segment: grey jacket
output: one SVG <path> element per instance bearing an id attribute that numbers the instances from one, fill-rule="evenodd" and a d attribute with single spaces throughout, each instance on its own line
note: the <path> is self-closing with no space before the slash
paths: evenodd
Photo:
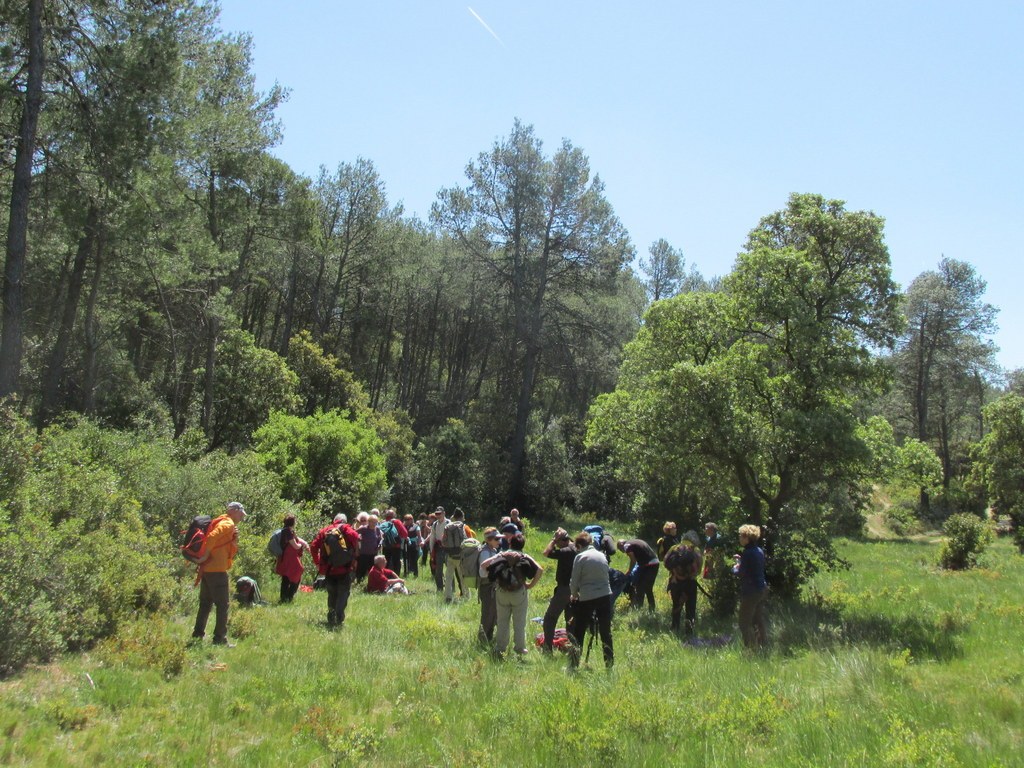
<path id="1" fill-rule="evenodd" d="M 574 562 L 570 582 L 570 589 L 571 595 L 581 601 L 587 601 L 611 595 L 612 591 L 609 582 L 609 566 L 604 554 L 591 547 L 578 554 Z"/>

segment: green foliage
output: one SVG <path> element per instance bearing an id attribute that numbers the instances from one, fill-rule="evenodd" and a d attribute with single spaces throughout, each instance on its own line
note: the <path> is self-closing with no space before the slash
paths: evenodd
<path id="1" fill-rule="evenodd" d="M 363 388 L 350 372 L 344 369 L 336 357 L 326 353 L 313 339 L 309 331 L 303 330 L 289 340 L 287 364 L 298 377 L 297 393 L 302 402 L 301 411 L 303 416 L 312 416 L 316 411 L 347 410 L 360 414 L 369 411 L 369 400 Z"/>
<path id="2" fill-rule="evenodd" d="M 265 465 L 280 478 L 282 496 L 295 501 L 321 501 L 349 514 L 368 507 L 380 498 L 387 488 L 383 445 L 367 414 L 352 414 L 337 410 L 317 413 L 308 417 L 299 417 L 277 412 L 255 433 L 256 450 Z"/>
<path id="3" fill-rule="evenodd" d="M 991 430 L 972 450 L 973 465 L 966 484 L 967 490 L 986 494 L 997 515 L 1009 515 L 1016 529 L 1018 544 L 1024 552 L 1024 397 L 1011 393 L 984 408 L 984 417 Z"/>
<path id="4" fill-rule="evenodd" d="M 476 507 L 483 481 L 480 460 L 480 449 L 466 424 L 458 419 L 449 419 L 445 424 L 421 440 L 414 450 L 409 469 L 396 485 L 396 501 L 405 508 L 429 508 L 440 503 L 449 510 L 458 505 L 470 511 Z"/>
<path id="5" fill-rule="evenodd" d="M 770 546 L 793 530 L 820 531 L 807 546 L 794 538 L 789 561 L 779 565 L 774 585 L 790 593 L 818 567 L 831 562 L 822 509 L 838 488 L 854 505 L 864 496 L 859 490 L 870 456 L 854 415 L 855 397 L 877 393 L 884 381 L 880 367 L 871 357 L 872 348 L 891 344 L 900 326 L 897 292 L 890 276 L 888 253 L 882 238 L 882 219 L 868 212 L 845 212 L 842 203 L 813 195 L 792 195 L 786 209 L 761 220 L 719 294 L 684 294 L 652 306 L 636 339 L 627 346 L 616 392 L 598 397 L 592 410 L 588 444 L 610 447 L 622 468 L 640 475 L 651 487 L 667 487 L 681 506 L 695 507 L 706 518 L 735 500 L 748 520 L 767 526 Z"/>
<path id="6" fill-rule="evenodd" d="M 973 515 L 965 514 L 957 514 L 948 518 L 943 527 L 946 538 L 942 545 L 939 555 L 939 563 L 944 569 L 959 570 L 975 567 L 978 556 L 982 554 L 992 539 L 992 534 L 986 522 Z"/>
<path id="7" fill-rule="evenodd" d="M 894 471 L 894 477 L 897 481 L 902 482 L 911 487 L 929 492 L 935 492 L 942 484 L 942 464 L 940 458 L 929 446 L 914 438 L 907 438 L 897 450 L 896 463 Z"/>
<path id="8" fill-rule="evenodd" d="M 210 447 L 224 446 L 237 448 L 249 445 L 253 433 L 276 411 L 288 413 L 299 407 L 298 385 L 300 381 L 283 358 L 269 350 L 257 347 L 252 336 L 244 331 L 227 331 L 217 349 L 218 358 L 214 381 L 214 415 L 210 430 Z"/>

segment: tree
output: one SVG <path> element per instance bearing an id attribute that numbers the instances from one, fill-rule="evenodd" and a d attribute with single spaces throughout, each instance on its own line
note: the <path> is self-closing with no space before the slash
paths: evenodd
<path id="1" fill-rule="evenodd" d="M 1024 552 L 1024 397 L 1016 394 L 1009 394 L 986 406 L 984 415 L 990 431 L 972 448 L 971 454 L 973 461 L 967 484 L 969 489 L 984 493 L 997 515 L 1008 515 L 1014 524 L 1017 542 Z"/>
<path id="2" fill-rule="evenodd" d="M 622 456 L 622 463 L 656 480 L 684 472 L 694 502 L 713 509 L 724 486 L 746 519 L 767 527 L 770 545 L 778 548 L 776 579 L 781 590 L 793 589 L 806 574 L 807 563 L 793 572 L 782 559 L 806 556 L 796 550 L 811 540 L 826 553 L 831 549 L 819 523 L 825 513 L 817 506 L 833 489 L 856 485 L 868 456 L 853 410 L 855 398 L 879 391 L 884 381 L 872 350 L 893 343 L 899 330 L 898 294 L 891 279 L 882 220 L 871 212 L 847 212 L 842 203 L 814 195 L 792 195 L 786 209 L 761 220 L 719 294 L 684 294 L 652 306 L 639 335 L 627 348 L 616 392 L 596 400 L 589 441 L 609 445 Z"/>
<path id="3" fill-rule="evenodd" d="M 648 298 L 652 302 L 671 297 L 677 293 L 683 278 L 684 260 L 680 251 L 674 248 L 664 239 L 659 239 L 649 247 L 649 259 L 641 259 L 639 263 L 640 269 L 648 277 L 645 286 Z"/>
<path id="4" fill-rule="evenodd" d="M 915 278 L 906 292 L 906 310 L 908 324 L 893 359 L 902 400 L 900 411 L 909 423 L 908 433 L 920 441 L 935 445 L 942 463 L 943 486 L 947 487 L 955 473 L 956 455 L 966 455 L 966 444 L 981 437 L 983 430 L 980 417 L 988 389 L 984 379 L 995 371 L 994 346 L 986 337 L 995 331 L 996 309 L 983 301 L 986 285 L 971 264 L 943 257 L 935 271 L 928 271 Z M 922 490 L 922 506 L 927 510 L 928 494 Z"/>
<path id="5" fill-rule="evenodd" d="M 30 0 L 24 18 L 25 40 L 25 78 L 10 200 L 10 213 L 7 233 L 3 291 L 3 324 L 0 339 L 0 398 L 18 390 L 24 344 L 23 310 L 23 286 L 26 257 L 29 207 L 38 120 L 42 106 L 44 69 L 46 64 L 44 47 L 43 0 Z"/>
<path id="6" fill-rule="evenodd" d="M 240 448 L 248 445 L 252 435 L 269 417 L 272 412 L 292 412 L 299 407 L 298 378 L 287 366 L 285 360 L 272 351 L 256 347 L 251 336 L 243 331 L 234 330 L 225 332 L 217 350 L 218 363 L 213 378 L 214 416 L 209 429 L 210 449 L 220 447 Z"/>
<path id="7" fill-rule="evenodd" d="M 566 139 L 551 159 L 544 157 L 541 143 L 532 128 L 516 121 L 511 134 L 467 166 L 468 188 L 442 190 L 432 212 L 433 220 L 451 234 L 470 258 L 483 266 L 501 297 L 507 332 L 503 354 L 509 377 L 504 384 L 515 407 L 512 431 L 507 442 L 512 471 L 508 500 L 516 504 L 522 495 L 526 456 L 527 434 L 546 344 L 560 322 L 572 319 L 575 301 L 614 291 L 619 273 L 632 255 L 628 236 L 603 194 L 600 178 L 591 179 L 588 159 Z"/>

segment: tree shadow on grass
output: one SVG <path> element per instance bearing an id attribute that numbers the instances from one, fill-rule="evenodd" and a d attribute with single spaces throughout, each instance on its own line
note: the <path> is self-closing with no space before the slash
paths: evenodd
<path id="1" fill-rule="evenodd" d="M 907 649 L 915 658 L 946 661 L 961 657 L 963 653 L 962 635 L 967 631 L 966 622 L 956 614 L 927 612 L 920 615 L 891 616 L 869 611 L 844 611 L 832 606 L 802 602 L 782 605 L 772 605 L 769 610 L 769 617 L 774 629 L 773 645 L 781 652 L 791 654 L 808 649 L 832 650 L 856 646 L 867 646 L 895 652 Z"/>

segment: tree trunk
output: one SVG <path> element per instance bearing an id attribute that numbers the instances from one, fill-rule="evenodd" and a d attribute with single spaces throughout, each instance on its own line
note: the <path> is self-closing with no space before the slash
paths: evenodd
<path id="1" fill-rule="evenodd" d="M 214 397 L 214 386 L 217 342 L 220 331 L 220 319 L 215 316 L 210 316 L 207 321 L 207 331 L 203 399 L 203 406 L 201 420 L 201 425 L 207 438 L 212 440 Z"/>
<path id="2" fill-rule="evenodd" d="M 29 0 L 28 13 L 28 53 L 26 90 L 15 157 L 11 196 L 3 291 L 3 325 L 0 337 L 0 397 L 18 392 L 24 344 L 23 287 L 27 248 L 28 217 L 37 125 L 42 102 L 43 73 L 45 65 L 42 18 L 43 0 Z"/>
<path id="3" fill-rule="evenodd" d="M 85 357 L 84 364 L 85 374 L 83 388 L 83 411 L 90 416 L 95 414 L 95 397 L 98 381 L 99 326 L 95 314 L 100 284 L 103 250 L 103 239 L 100 235 L 97 244 L 97 251 L 94 263 L 94 271 L 87 303 L 84 321 L 85 335 Z"/>
<path id="4" fill-rule="evenodd" d="M 83 233 L 80 238 L 68 282 L 68 286 L 57 336 L 43 375 L 40 412 L 39 416 L 41 425 L 49 422 L 60 408 L 58 402 L 60 386 L 63 379 L 66 359 L 77 315 L 86 269 L 90 255 L 94 249 L 97 234 L 98 210 L 94 202 L 90 202 Z"/>

